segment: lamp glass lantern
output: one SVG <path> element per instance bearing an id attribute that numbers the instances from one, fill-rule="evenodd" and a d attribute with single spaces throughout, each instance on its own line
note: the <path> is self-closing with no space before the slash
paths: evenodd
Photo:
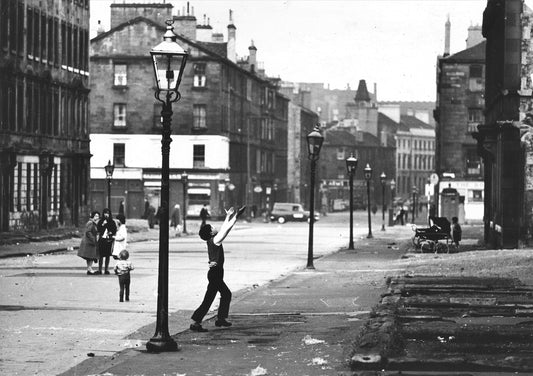
<path id="1" fill-rule="evenodd" d="M 355 173 L 357 168 L 358 160 L 354 157 L 353 153 L 352 153 L 349 158 L 346 159 L 346 165 L 347 171 L 350 176 L 353 176 Z"/>
<path id="2" fill-rule="evenodd" d="M 115 166 L 111 164 L 110 160 L 108 160 L 108 164 L 104 167 L 106 175 L 106 179 L 110 179 L 112 178 Z"/>
<path id="3" fill-rule="evenodd" d="M 386 183 L 386 175 L 383 171 L 382 174 L 380 176 L 380 180 L 383 185 Z"/>
<path id="4" fill-rule="evenodd" d="M 392 190 L 394 190 L 396 186 L 396 183 L 394 179 L 391 179 L 390 184 L 391 191 Z"/>
<path id="5" fill-rule="evenodd" d="M 312 129 L 314 130 L 307 135 L 308 153 L 310 159 L 314 160 L 318 159 L 320 152 L 324 139 L 321 133 L 318 124 Z"/>
<path id="6" fill-rule="evenodd" d="M 372 169 L 368 163 L 364 169 L 364 176 L 365 180 L 370 181 L 372 177 Z"/>
<path id="7" fill-rule="evenodd" d="M 152 58 L 157 87 L 159 91 L 177 91 L 181 81 L 188 54 L 176 41 L 177 37 L 171 25 L 172 21 L 167 21 L 167 30 L 163 37 L 163 41 L 152 49 L 150 52 Z"/>

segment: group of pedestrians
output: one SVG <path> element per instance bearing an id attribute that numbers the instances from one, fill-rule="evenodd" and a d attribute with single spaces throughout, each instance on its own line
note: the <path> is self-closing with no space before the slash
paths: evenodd
<path id="1" fill-rule="evenodd" d="M 85 227 L 85 232 L 82 237 L 80 246 L 77 255 L 86 261 L 87 271 L 87 275 L 110 275 L 109 266 L 111 257 L 118 260 L 114 268 L 114 273 L 118 275 L 120 290 L 119 299 L 122 303 L 125 294 L 126 301 L 129 301 L 130 270 L 133 270 L 133 266 L 129 260 L 129 253 L 127 250 L 127 235 L 126 220 L 124 214 L 120 213 L 114 219 L 109 208 L 104 208 L 101 217 L 98 211 L 91 212 L 90 218 Z M 93 263 L 98 263 L 98 270 L 93 270 Z"/>
<path id="2" fill-rule="evenodd" d="M 126 221 L 122 212 L 114 220 L 110 210 L 106 208 L 102 213 L 102 218 L 97 210 L 90 213 L 90 219 L 86 225 L 85 233 L 81 241 L 78 256 L 86 260 L 88 275 L 110 274 L 109 269 L 110 256 L 112 256 L 118 260 L 113 271 L 118 275 L 119 283 L 119 302 L 129 301 L 130 283 L 130 271 L 134 269 L 127 250 L 127 230 L 125 225 Z M 221 300 L 215 323 L 216 327 L 230 327 L 232 323 L 227 321 L 232 294 L 230 290 L 224 281 L 224 249 L 222 243 L 246 208 L 245 205 L 237 210 L 232 207 L 226 211 L 226 217 L 219 230 L 216 229 L 206 221 L 211 217 L 205 204 L 200 215 L 202 221 L 199 233 L 200 238 L 206 242 L 208 258 L 208 271 L 207 275 L 208 283 L 205 295 L 201 304 L 194 312 L 191 318 L 193 322 L 190 326 L 191 331 L 204 332 L 208 330 L 202 327 L 202 322 L 218 292 Z M 173 226 L 177 226 L 180 220 L 176 216 L 173 220 Z M 91 267 L 98 260 L 98 270 L 94 271 Z"/>

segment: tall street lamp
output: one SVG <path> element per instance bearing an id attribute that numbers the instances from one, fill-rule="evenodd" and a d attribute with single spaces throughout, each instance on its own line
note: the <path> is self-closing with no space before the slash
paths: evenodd
<path id="1" fill-rule="evenodd" d="M 354 157 L 353 152 L 346 160 L 346 166 L 349 177 L 350 197 L 350 236 L 348 250 L 354 250 L 353 231 L 353 179 L 357 168 L 358 160 Z"/>
<path id="2" fill-rule="evenodd" d="M 367 187 L 367 200 L 368 222 L 368 228 L 369 232 L 368 233 L 367 238 L 373 238 L 371 226 L 371 212 L 370 205 L 371 207 L 370 196 L 370 181 L 372 177 L 372 170 L 368 162 L 364 170 L 364 177 L 366 181 Z"/>
<path id="3" fill-rule="evenodd" d="M 154 336 L 147 342 L 146 347 L 149 352 L 178 351 L 178 345 L 171 337 L 168 330 L 168 266 L 169 232 L 169 158 L 171 138 L 171 129 L 172 103 L 180 99 L 179 87 L 188 55 L 186 51 L 176 42 L 177 37 L 173 30 L 172 21 L 168 20 L 166 32 L 163 37 L 163 41 L 150 51 L 152 58 L 157 88 L 154 97 L 163 104 L 161 113 L 162 121 L 162 146 L 161 150 L 162 156 L 161 179 L 161 204 L 159 248 L 158 291 L 156 328 Z"/>
<path id="4" fill-rule="evenodd" d="M 316 125 L 311 133 L 307 134 L 308 156 L 311 162 L 310 192 L 310 203 L 309 226 L 308 258 L 307 263 L 307 269 L 314 269 L 313 260 L 313 229 L 315 220 L 314 207 L 314 194 L 315 184 L 316 162 L 318 159 L 324 138 L 320 132 L 319 125 Z"/>
<path id="5" fill-rule="evenodd" d="M 186 225 L 187 209 L 188 188 L 188 174 L 184 171 L 181 176 L 183 191 L 183 234 L 187 233 Z"/>
<path id="6" fill-rule="evenodd" d="M 390 217 L 389 222 L 392 227 L 394 224 L 394 207 L 395 195 L 395 191 L 396 183 L 394 179 L 391 179 L 390 184 L 391 204 L 391 208 L 389 212 L 390 213 Z"/>
<path id="7" fill-rule="evenodd" d="M 106 175 L 107 187 L 107 209 L 108 207 L 111 211 L 111 183 L 114 170 L 114 165 L 111 164 L 110 160 L 109 160 L 107 165 L 104 167 Z"/>
<path id="8" fill-rule="evenodd" d="M 414 224 L 415 220 L 416 200 L 417 188 L 416 186 L 415 186 L 413 186 L 412 191 L 412 221 Z"/>
<path id="9" fill-rule="evenodd" d="M 381 231 L 385 231 L 385 193 L 386 179 L 386 175 L 383 171 L 382 174 L 380 176 L 380 180 L 382 187 L 382 226 Z"/>

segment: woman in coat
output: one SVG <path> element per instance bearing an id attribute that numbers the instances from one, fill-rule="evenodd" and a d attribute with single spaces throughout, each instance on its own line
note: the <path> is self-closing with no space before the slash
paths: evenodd
<path id="1" fill-rule="evenodd" d="M 90 275 L 96 274 L 92 269 L 93 262 L 98 258 L 97 246 L 98 232 L 97 227 L 97 223 L 100 219 L 100 215 L 98 211 L 93 211 L 90 216 L 90 220 L 87 222 L 84 235 L 82 238 L 80 246 L 78 252 L 78 256 L 86 260 L 87 266 L 87 274 Z"/>
<path id="2" fill-rule="evenodd" d="M 95 272 L 95 274 L 102 274 L 102 268 L 105 258 L 105 265 L 104 274 L 111 274 L 108 270 L 111 255 L 115 236 L 117 231 L 117 227 L 115 222 L 112 217 L 110 209 L 106 208 L 102 212 L 102 217 L 98 222 L 97 226 L 99 235 L 98 246 L 99 262 L 98 271 Z"/>

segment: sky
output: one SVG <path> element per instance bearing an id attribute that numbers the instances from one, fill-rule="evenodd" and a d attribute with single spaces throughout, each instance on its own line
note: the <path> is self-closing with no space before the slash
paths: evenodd
<path id="1" fill-rule="evenodd" d="M 464 50 L 469 26 L 482 24 L 482 16 L 487 0 L 189 0 L 199 25 L 203 23 L 204 13 L 209 20 L 214 32 L 223 32 L 226 41 L 230 8 L 233 12 L 233 21 L 236 28 L 237 56 L 243 57 L 248 55 L 248 49 L 252 40 L 257 49 L 257 60 L 263 63 L 267 76 L 278 77 L 285 81 L 322 83 L 332 89 L 357 88 L 359 80 L 364 79 L 371 92 L 376 84 L 378 101 L 434 101 L 436 97 L 436 58 L 444 52 L 445 23 L 449 15 L 451 26 L 451 38 L 450 49 L 452 54 Z M 99 19 L 105 30 L 109 30 L 110 4 L 114 2 L 163 2 L 163 0 L 91 0 L 91 37 L 95 36 Z M 165 0 L 173 5 L 175 13 L 188 5 L 186 0 Z M 533 0 L 526 0 L 531 8 Z"/>

